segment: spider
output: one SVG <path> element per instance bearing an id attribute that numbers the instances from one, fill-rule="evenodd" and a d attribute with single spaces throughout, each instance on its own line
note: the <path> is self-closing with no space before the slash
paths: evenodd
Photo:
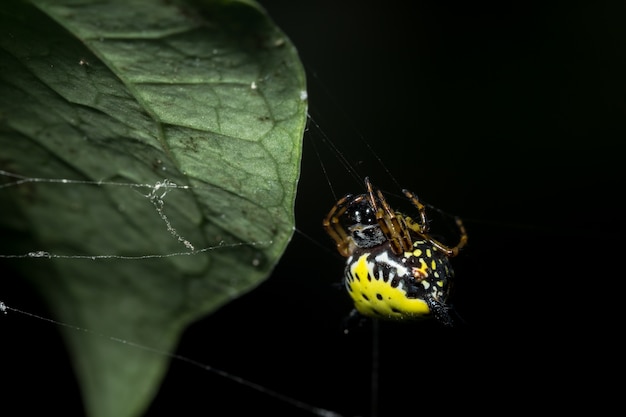
<path id="1" fill-rule="evenodd" d="M 404 189 L 403 193 L 418 210 L 419 221 L 415 221 L 402 213 L 392 210 L 380 190 L 376 188 L 365 178 L 366 193 L 355 196 L 349 194 L 337 201 L 323 221 L 323 228 L 336 243 L 339 253 L 347 258 L 344 276 L 344 284 L 354 303 L 356 312 L 364 316 L 395 320 L 409 320 L 433 317 L 446 326 L 453 325 L 448 302 L 451 280 L 454 275 L 449 259 L 457 255 L 467 243 L 468 237 L 461 219 L 455 218 L 460 234 L 460 242 L 455 246 L 447 246 L 431 237 L 425 207 L 413 192 Z"/>

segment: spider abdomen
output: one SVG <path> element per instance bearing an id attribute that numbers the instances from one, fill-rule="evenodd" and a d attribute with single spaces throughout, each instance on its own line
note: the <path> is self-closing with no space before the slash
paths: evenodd
<path id="1" fill-rule="evenodd" d="M 345 285 L 357 311 L 362 315 L 386 319 L 409 320 L 425 318 L 445 312 L 453 272 L 447 257 L 439 251 L 427 241 L 415 241 L 413 252 L 407 252 L 396 256 L 388 243 L 370 249 L 357 249 L 347 261 L 345 272 Z"/>

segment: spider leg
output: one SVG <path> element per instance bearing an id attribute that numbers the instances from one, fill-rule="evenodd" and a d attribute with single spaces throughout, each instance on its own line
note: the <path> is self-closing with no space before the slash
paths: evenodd
<path id="1" fill-rule="evenodd" d="M 463 247 L 466 246 L 468 240 L 468 236 L 465 228 L 462 221 L 459 217 L 455 217 L 455 221 L 459 229 L 460 237 L 459 243 L 455 246 L 448 249 L 453 253 L 447 256 L 456 256 Z"/>
<path id="2" fill-rule="evenodd" d="M 352 309 L 348 315 L 343 319 L 342 325 L 344 334 L 348 334 L 351 331 L 363 326 L 366 322 L 366 320 L 356 309 Z"/>
<path id="3" fill-rule="evenodd" d="M 423 237 L 429 241 L 432 245 L 449 257 L 453 257 L 457 256 L 460 250 L 466 245 L 468 240 L 468 236 L 465 228 L 460 218 L 455 217 L 455 221 L 459 229 L 460 234 L 460 238 L 459 243 L 455 246 L 450 247 L 434 239 L 427 234 L 423 234 Z"/>
<path id="4" fill-rule="evenodd" d="M 350 238 L 349 236 L 339 221 L 340 217 L 344 214 L 347 209 L 346 202 L 352 198 L 352 195 L 348 194 L 339 200 L 333 207 L 323 221 L 323 226 L 328 235 L 337 243 L 337 249 L 342 256 L 347 257 L 349 256 L 349 248 Z"/>
<path id="5" fill-rule="evenodd" d="M 397 216 L 395 212 L 390 207 L 380 190 L 376 188 L 376 196 L 374 193 L 374 188 L 370 182 L 369 178 L 365 178 L 365 183 L 367 188 L 369 201 L 376 213 L 376 218 L 383 233 L 390 242 L 392 250 L 396 255 L 401 254 L 412 249 L 413 244 L 410 236 L 409 231 L 403 216 Z M 375 202 L 380 200 L 381 207 Z"/>
<path id="6" fill-rule="evenodd" d="M 408 227 L 422 235 L 432 243 L 436 248 L 444 253 L 449 257 L 457 256 L 459 252 L 467 243 L 468 237 L 464 226 L 460 218 L 456 217 L 454 218 L 460 233 L 460 238 L 459 242 L 456 246 L 450 247 L 430 237 L 427 233 L 429 229 L 428 221 L 426 215 L 426 207 L 420 202 L 415 194 L 407 189 L 403 189 L 403 193 L 409 198 L 414 206 L 418 209 L 420 216 L 420 222 L 418 223 L 409 218 L 406 219 Z M 421 230 L 417 230 L 416 225 Z"/>
<path id="7" fill-rule="evenodd" d="M 407 189 L 402 189 L 403 192 L 407 198 L 409 198 L 412 203 L 418 210 L 420 217 L 420 222 L 418 223 L 420 228 L 419 233 L 428 233 L 429 227 L 426 215 L 426 209 L 424 205 L 420 202 L 415 194 Z"/>

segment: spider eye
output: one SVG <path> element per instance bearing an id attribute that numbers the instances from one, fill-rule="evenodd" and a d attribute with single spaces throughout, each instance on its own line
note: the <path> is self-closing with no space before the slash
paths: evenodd
<path id="1" fill-rule="evenodd" d="M 345 214 L 347 218 L 349 224 L 373 225 L 377 223 L 376 216 L 374 211 L 367 201 L 363 200 L 348 208 Z"/>
<path id="2" fill-rule="evenodd" d="M 374 210 L 366 200 L 362 199 L 355 202 L 347 209 L 344 215 L 344 228 L 348 230 L 356 246 L 363 248 L 367 248 L 377 246 L 385 242 L 386 238 L 379 227 Z"/>

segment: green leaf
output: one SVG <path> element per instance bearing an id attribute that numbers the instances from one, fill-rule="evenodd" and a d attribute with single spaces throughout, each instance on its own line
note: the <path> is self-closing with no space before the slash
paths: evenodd
<path id="1" fill-rule="evenodd" d="M 160 2 L 136 1 L 10 1 L 0 5 L 0 169 L 5 170 L 0 187 L 3 254 L 32 252 L 33 257 L 20 260 L 19 268 L 46 300 L 57 320 L 162 351 L 173 351 L 185 326 L 253 288 L 268 276 L 290 240 L 294 227 L 294 204 L 306 115 L 305 75 L 295 49 L 259 6 L 250 1 Z M 81 386 L 88 414 L 95 417 L 140 416 L 153 397 L 168 365 L 166 357 L 67 328 L 64 333 Z M 7 172 L 25 176 L 25 181 L 8 176 Z"/>

